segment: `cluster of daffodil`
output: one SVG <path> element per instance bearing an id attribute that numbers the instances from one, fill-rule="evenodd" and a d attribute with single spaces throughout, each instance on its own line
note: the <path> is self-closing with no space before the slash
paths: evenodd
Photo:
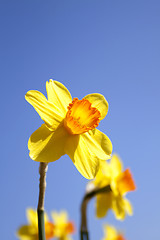
<path id="1" fill-rule="evenodd" d="M 44 122 L 41 127 L 34 132 L 29 139 L 28 144 L 30 158 L 40 163 L 40 189 L 38 211 L 43 211 L 45 187 L 45 176 L 48 163 L 56 161 L 63 155 L 67 154 L 71 159 L 78 171 L 86 178 L 92 180 L 89 184 L 92 188 L 91 194 L 84 196 L 84 201 L 96 195 L 96 216 L 100 218 L 105 216 L 110 208 L 112 209 L 117 219 L 123 220 L 127 214 L 132 215 L 132 208 L 131 204 L 125 197 L 127 192 L 135 190 L 135 185 L 129 168 L 123 171 L 122 163 L 116 154 L 111 157 L 112 151 L 112 144 L 109 138 L 103 133 L 96 128 L 102 119 L 107 115 L 108 109 L 108 103 L 103 95 L 96 93 L 90 94 L 86 96 L 81 100 L 77 98 L 72 99 L 71 95 L 65 86 L 59 82 L 51 80 L 46 82 L 47 98 L 41 93 L 35 90 L 31 90 L 26 94 L 25 98 L 36 110 Z M 39 235 L 39 240 L 55 238 L 60 239 L 70 239 L 67 235 L 73 233 L 74 229 L 73 224 L 68 222 L 66 213 L 56 214 L 58 213 L 52 213 L 53 222 L 49 222 L 47 215 L 43 216 L 45 224 L 45 237 L 41 236 L 40 232 L 44 230 L 43 226 L 39 228 L 42 224 L 42 219 L 38 217 L 36 212 L 32 209 L 28 209 L 27 214 L 29 225 L 22 226 L 17 233 L 18 237 L 23 240 L 37 240 Z M 113 227 L 107 225 L 105 228 L 105 236 L 103 240 L 124 240 L 123 236 L 116 231 Z M 82 227 L 85 226 L 85 232 L 87 232 L 86 217 L 86 202 L 82 215 Z M 83 239 L 83 229 L 82 232 L 81 239 Z M 104 192 L 105 187 L 107 187 L 107 191 Z M 88 234 L 86 239 L 89 239 Z M 39 220 L 41 223 L 37 224 Z M 105 161 L 110 159 L 110 161 Z"/>
<path id="2" fill-rule="evenodd" d="M 75 231 L 75 227 L 74 223 L 68 220 L 68 216 L 66 211 L 62 211 L 59 213 L 52 211 L 51 213 L 52 221 L 50 221 L 47 214 L 45 213 L 44 219 L 45 223 L 45 234 L 46 240 L 54 239 L 67 240 L 72 240 L 71 236 Z M 17 237 L 21 240 L 38 240 L 38 224 L 37 211 L 29 207 L 26 211 L 27 218 L 28 222 L 28 225 L 24 225 L 19 228 L 17 232 Z"/>

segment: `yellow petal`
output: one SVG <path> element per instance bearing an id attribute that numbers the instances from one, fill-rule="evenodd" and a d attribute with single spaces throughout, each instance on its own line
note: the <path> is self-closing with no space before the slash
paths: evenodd
<path id="1" fill-rule="evenodd" d="M 96 201 L 96 216 L 99 218 L 103 218 L 105 215 L 106 217 L 106 215 L 108 211 L 111 207 L 112 203 L 112 194 L 111 192 L 109 193 L 98 194 L 96 198 L 97 198 Z"/>
<path id="2" fill-rule="evenodd" d="M 92 93 L 94 94 L 90 94 L 84 97 L 84 99 L 90 100 L 89 101 L 91 104 L 92 102 L 92 107 L 94 107 L 98 109 L 101 114 L 100 120 L 101 120 L 107 115 L 108 109 L 108 103 L 103 95 L 96 93 Z"/>
<path id="3" fill-rule="evenodd" d="M 28 221 L 29 224 L 34 226 L 38 226 L 37 211 L 31 208 L 27 208 L 26 213 Z"/>
<path id="4" fill-rule="evenodd" d="M 116 230 L 113 226 L 109 225 L 106 225 L 107 238 L 108 240 L 112 240 L 116 239 L 117 235 L 117 231 Z"/>
<path id="5" fill-rule="evenodd" d="M 67 112 L 67 108 L 72 101 L 72 98 L 70 93 L 66 87 L 61 83 L 57 81 L 54 81 L 50 79 L 49 82 L 46 82 L 46 88 L 49 102 L 50 102 L 57 106 L 59 109 L 65 113 Z"/>
<path id="6" fill-rule="evenodd" d="M 109 180 L 111 178 L 111 174 L 110 165 L 108 161 L 101 161 L 100 169 L 104 176 L 105 178 L 106 176 Z"/>
<path id="7" fill-rule="evenodd" d="M 102 187 L 106 186 L 106 185 L 110 184 L 110 169 L 109 165 L 107 161 L 100 161 L 100 168 L 95 178 L 92 182 L 93 182 L 95 186 Z"/>
<path id="8" fill-rule="evenodd" d="M 97 156 L 99 160 L 106 160 L 111 158 L 112 148 L 112 144 L 109 138 L 103 133 L 97 129 L 92 130 L 83 134 L 82 135 L 85 141 L 87 146 L 93 154 Z"/>
<path id="9" fill-rule="evenodd" d="M 68 220 L 68 216 L 66 211 L 62 211 L 59 213 L 58 213 L 54 211 L 52 211 L 51 214 L 53 221 L 55 225 L 60 224 L 66 224 Z"/>
<path id="10" fill-rule="evenodd" d="M 33 106 L 38 113 L 42 119 L 50 129 L 56 129 L 57 125 L 58 126 L 65 116 L 65 114 L 64 112 L 59 110 L 55 104 L 53 105 L 52 103 L 48 102 L 46 98 L 43 94 L 38 91 L 32 90 L 29 90 L 25 96 L 25 99 Z"/>
<path id="11" fill-rule="evenodd" d="M 64 127 L 63 128 L 63 124 L 54 131 L 51 131 L 43 124 L 40 128 L 35 131 L 31 136 L 28 143 L 28 147 L 30 151 L 30 155 L 31 159 L 32 159 L 39 162 L 50 162 L 54 161 L 58 159 L 63 155 L 65 154 L 64 149 L 64 147 L 68 134 Z"/>
<path id="12" fill-rule="evenodd" d="M 18 230 L 16 234 L 18 238 L 20 238 L 22 240 L 35 240 L 37 238 L 38 234 L 38 225 L 37 227 L 28 225 L 24 225 L 22 226 L 18 229 Z"/>
<path id="13" fill-rule="evenodd" d="M 66 142 L 65 151 L 69 156 L 72 160 L 74 164 L 78 170 L 85 178 L 89 179 L 93 179 L 97 173 L 99 168 L 99 161 L 98 156 L 95 155 L 89 147 L 90 147 L 87 140 L 85 139 L 83 134 L 81 135 L 70 135 Z"/>
<path id="14" fill-rule="evenodd" d="M 94 131 L 89 132 L 79 135 L 72 135 L 68 138 L 65 150 L 66 152 L 72 160 L 78 170 L 85 178 L 89 179 L 93 179 L 96 175 L 99 168 L 100 160 L 104 160 L 109 159 L 112 151 L 112 144 L 108 137 L 97 129 L 92 130 Z"/>
<path id="15" fill-rule="evenodd" d="M 71 229 L 73 232 L 73 225 L 69 222 L 68 221 L 68 216 L 66 211 L 62 211 L 59 213 L 58 213 L 54 211 L 51 213 L 52 219 L 53 217 L 54 227 L 54 237 L 56 237 L 56 239 L 69 240 L 68 235 L 70 232 L 71 234 Z M 72 226 L 72 229 L 71 228 Z"/>
<path id="16" fill-rule="evenodd" d="M 116 177 L 122 173 L 123 166 L 121 161 L 118 155 L 114 154 L 113 155 L 111 159 L 110 164 L 110 165 L 112 173 L 112 176 L 113 178 Z"/>
<path id="17" fill-rule="evenodd" d="M 127 214 L 131 216 L 133 215 L 133 210 L 132 205 L 128 199 L 124 198 L 124 207 Z"/>
<path id="18" fill-rule="evenodd" d="M 116 219 L 120 220 L 124 220 L 124 219 L 126 215 L 125 207 L 124 202 L 124 201 L 123 197 L 119 195 L 119 196 L 114 197 L 112 200 L 112 207 L 113 211 L 115 214 Z"/>

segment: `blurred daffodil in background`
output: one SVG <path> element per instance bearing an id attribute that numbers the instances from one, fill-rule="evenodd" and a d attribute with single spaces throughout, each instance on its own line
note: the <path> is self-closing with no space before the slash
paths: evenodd
<path id="1" fill-rule="evenodd" d="M 118 232 L 115 227 L 114 227 L 110 225 L 105 224 L 104 227 L 104 238 L 101 240 L 125 240 L 125 239 L 122 233 Z"/>
<path id="2" fill-rule="evenodd" d="M 28 208 L 26 211 L 27 218 L 28 222 L 28 225 L 23 225 L 18 229 L 17 233 L 17 237 L 21 240 L 38 240 L 38 222 L 37 211 L 31 208 Z M 53 238 L 54 236 L 54 224 L 48 220 L 48 217 L 46 213 L 45 214 L 44 218 L 45 224 L 45 232 L 46 240 L 49 240 Z"/>
<path id="3" fill-rule="evenodd" d="M 51 214 L 55 228 L 54 229 L 54 235 L 56 239 L 63 240 L 70 240 L 72 239 L 70 235 L 74 233 L 75 232 L 75 228 L 74 223 L 68 220 L 68 215 L 66 211 L 62 211 L 59 213 L 58 213 L 54 211 Z"/>
<path id="4" fill-rule="evenodd" d="M 31 90 L 26 94 L 25 98 L 35 109 L 45 123 L 32 134 L 29 140 L 28 145 L 31 159 L 40 162 L 52 162 L 58 159 L 65 154 L 69 155 L 78 170 L 85 178 L 92 179 L 95 177 L 99 169 L 100 164 L 100 160 L 108 160 L 111 156 L 112 148 L 112 144 L 107 136 L 96 128 L 101 120 L 105 117 L 108 111 L 108 104 L 103 95 L 96 93 L 87 95 L 81 101 L 77 98 L 72 99 L 71 95 L 65 86 L 59 82 L 51 80 L 46 83 L 46 87 L 48 100 L 41 92 L 35 90 Z"/>
<path id="5" fill-rule="evenodd" d="M 132 206 L 128 199 L 125 196 L 127 192 L 135 190 L 136 188 L 132 175 L 129 169 L 124 170 L 123 172 L 123 166 L 121 161 L 118 155 L 114 154 L 113 155 L 110 161 L 110 162 L 105 161 L 101 161 L 101 164 L 100 169 L 96 177 L 91 183 L 96 187 L 101 188 L 107 185 L 110 185 L 111 189 L 111 191 L 107 193 L 97 194 L 96 199 L 96 214 L 98 218 L 104 217 L 107 213 L 109 209 L 112 209 L 117 219 L 122 220 L 125 218 L 126 214 L 131 215 L 132 215 L 133 211 L 132 210 Z"/>

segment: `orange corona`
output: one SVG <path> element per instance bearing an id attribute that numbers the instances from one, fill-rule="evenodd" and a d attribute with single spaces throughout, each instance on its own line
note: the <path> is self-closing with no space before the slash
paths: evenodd
<path id="1" fill-rule="evenodd" d="M 123 194 L 130 191 L 134 191 L 136 188 L 132 175 L 129 169 L 126 169 L 118 178 L 117 180 L 118 184 L 118 188 L 121 194 Z"/>
<path id="2" fill-rule="evenodd" d="M 50 222 L 46 222 L 45 224 L 45 228 L 46 240 L 48 240 L 54 237 L 54 224 Z"/>
<path id="3" fill-rule="evenodd" d="M 69 234 L 73 234 L 75 231 L 75 227 L 73 223 L 72 222 L 68 222 L 68 223 L 66 227 L 66 232 Z"/>
<path id="4" fill-rule="evenodd" d="M 90 102 L 86 99 L 78 100 L 78 98 L 74 98 L 72 102 L 73 103 L 70 103 L 68 107 L 68 111 L 64 120 L 64 125 L 67 130 L 70 134 L 81 134 L 93 129 L 97 127 L 100 121 L 101 114 L 100 113 L 97 109 L 97 108 L 92 107 Z"/>
<path id="5" fill-rule="evenodd" d="M 124 240 L 126 239 L 122 236 L 124 235 L 118 235 L 116 240 Z"/>

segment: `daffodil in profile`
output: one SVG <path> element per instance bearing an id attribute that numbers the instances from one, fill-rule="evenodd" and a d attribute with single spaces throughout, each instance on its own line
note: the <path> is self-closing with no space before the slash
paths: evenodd
<path id="1" fill-rule="evenodd" d="M 81 101 L 77 98 L 72 98 L 68 90 L 64 85 L 57 81 L 50 80 L 49 82 L 46 82 L 47 98 L 43 94 L 35 90 L 28 91 L 25 98 L 36 110 L 44 122 L 41 127 L 36 130 L 31 136 L 28 143 L 28 147 L 30 151 L 30 158 L 39 162 L 52 162 L 60 158 L 62 155 L 67 154 L 72 160 L 78 170 L 85 178 L 92 179 L 94 178 L 99 168 L 100 160 L 106 160 L 111 157 L 112 147 L 111 142 L 107 136 L 96 128 L 101 120 L 105 117 L 108 111 L 108 104 L 103 95 L 96 93 L 87 95 Z"/>
<path id="2" fill-rule="evenodd" d="M 104 238 L 101 240 L 125 240 L 124 235 L 118 231 L 117 231 L 115 227 L 110 225 L 105 224 L 104 227 Z"/>
<path id="3" fill-rule="evenodd" d="M 117 219 L 122 220 L 125 218 L 126 214 L 131 215 L 132 215 L 133 211 L 132 210 L 132 206 L 128 199 L 124 196 L 130 191 L 134 191 L 136 188 L 131 172 L 129 169 L 127 169 L 123 171 L 123 168 L 122 163 L 118 155 L 114 154 L 113 155 L 110 161 L 111 162 L 101 162 L 101 166 L 98 173 L 95 178 L 92 182 L 96 187 L 101 188 L 107 185 L 110 185 L 111 189 L 111 191 L 107 193 L 98 194 L 96 197 L 96 214 L 98 218 L 104 217 L 107 213 L 109 209 L 112 209 Z"/>
<path id="4" fill-rule="evenodd" d="M 72 234 L 75 232 L 75 228 L 74 223 L 68 220 L 68 215 L 66 211 L 61 211 L 60 213 L 53 211 L 51 214 L 55 228 L 54 229 L 54 235 L 56 239 L 63 240 L 72 240 L 71 235 Z"/>
<path id="5" fill-rule="evenodd" d="M 28 223 L 27 225 L 23 225 L 18 229 L 17 233 L 17 237 L 21 240 L 38 240 L 38 222 L 37 211 L 31 208 L 28 208 L 26 212 L 27 217 L 28 221 Z M 45 224 L 45 232 L 46 240 L 49 240 L 53 238 L 54 236 L 54 227 L 53 223 L 48 220 L 48 217 L 46 213 L 45 214 L 44 218 Z"/>

